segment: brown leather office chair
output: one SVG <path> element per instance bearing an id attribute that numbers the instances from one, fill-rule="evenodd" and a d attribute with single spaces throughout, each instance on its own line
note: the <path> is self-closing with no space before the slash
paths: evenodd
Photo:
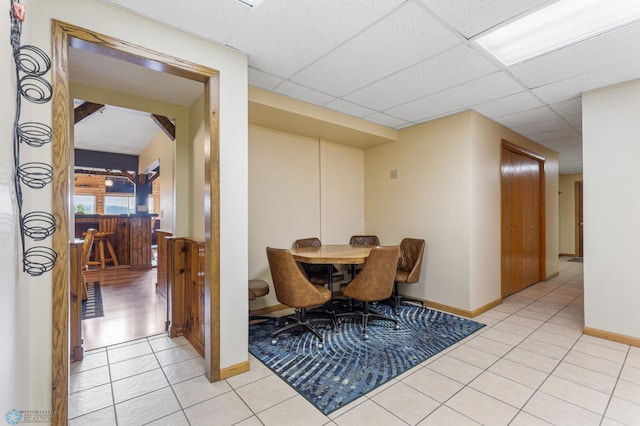
<path id="1" fill-rule="evenodd" d="M 322 265 L 303 263 L 301 262 L 300 264 L 308 278 L 312 283 L 322 285 L 328 285 L 328 269 L 327 265 Z M 319 247 L 322 245 L 320 240 L 316 237 L 299 239 L 293 243 L 293 248 L 312 247 Z M 332 277 L 332 282 L 335 283 L 344 279 L 344 275 L 335 266 L 331 265 Z"/>
<path id="2" fill-rule="evenodd" d="M 250 279 L 248 282 L 248 301 L 256 300 L 257 298 L 266 296 L 269 292 L 269 287 L 268 283 L 263 280 L 257 279 Z M 249 310 L 249 321 L 260 320 L 266 320 L 277 319 L 276 317 L 268 315 L 253 314 Z"/>
<path id="3" fill-rule="evenodd" d="M 307 279 L 289 251 L 285 249 L 266 247 L 267 256 L 276 296 L 279 302 L 290 307 L 299 309 L 298 316 L 289 316 L 285 321 L 294 321 L 281 328 L 276 329 L 272 334 L 272 343 L 276 344 L 278 335 L 300 329 L 313 333 L 319 340 L 318 347 L 323 348 L 323 337 L 313 325 L 319 322 L 328 322 L 331 318 L 321 318 L 307 319 L 307 308 L 323 305 L 331 299 L 331 292 L 323 286 L 314 284 Z"/>
<path id="4" fill-rule="evenodd" d="M 349 244 L 353 245 L 380 246 L 380 243 L 378 237 L 374 235 L 354 235 L 350 238 L 350 242 Z M 363 265 L 351 265 L 351 271 L 352 279 L 361 269 Z"/>
<path id="5" fill-rule="evenodd" d="M 400 295 L 399 290 L 399 284 L 410 284 L 418 282 L 420 277 L 425 246 L 425 242 L 423 239 L 405 238 L 401 241 L 400 248 L 400 256 L 398 263 L 395 279 L 394 290 L 392 298 L 393 304 L 396 314 L 398 314 L 400 305 L 403 301 L 409 302 L 418 303 L 424 308 L 424 301 L 419 299 Z"/>
<path id="6" fill-rule="evenodd" d="M 359 301 L 363 303 L 363 307 L 362 311 L 356 311 L 337 315 L 339 320 L 355 317 L 362 319 L 363 337 L 367 339 L 367 326 L 370 320 L 383 320 L 393 322 L 397 330 L 399 327 L 398 320 L 369 310 L 369 303 L 381 301 L 388 299 L 392 295 L 394 286 L 394 279 L 401 249 L 397 246 L 382 247 L 378 246 L 372 249 L 360 272 L 345 288 L 343 292 L 345 296 Z"/>
<path id="7" fill-rule="evenodd" d="M 379 246 L 380 244 L 378 237 L 374 235 L 353 235 L 350 239 L 350 244 L 353 245 L 364 245 Z"/>
<path id="8" fill-rule="evenodd" d="M 88 264 L 90 255 L 93 247 L 94 237 L 98 231 L 93 228 L 89 228 L 84 234 L 84 238 L 82 246 L 81 255 L 81 268 L 83 279 L 82 296 L 82 300 L 87 300 L 88 298 L 86 283 L 86 279 L 84 273 L 84 271 L 88 270 Z"/>

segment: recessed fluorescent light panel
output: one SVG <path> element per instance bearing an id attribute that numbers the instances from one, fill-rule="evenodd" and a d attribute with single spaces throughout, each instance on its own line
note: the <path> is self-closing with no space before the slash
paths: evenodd
<path id="1" fill-rule="evenodd" d="M 475 41 L 504 64 L 509 66 L 523 61 L 561 48 L 633 22 L 640 19 L 640 0 L 560 0 L 529 15 L 479 37 Z"/>

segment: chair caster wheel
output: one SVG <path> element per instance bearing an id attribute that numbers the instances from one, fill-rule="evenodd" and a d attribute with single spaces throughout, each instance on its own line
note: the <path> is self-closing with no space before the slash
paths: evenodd
<path id="1" fill-rule="evenodd" d="M 324 346 L 322 342 L 319 342 L 317 346 L 318 349 L 321 350 L 325 347 Z"/>
<path id="2" fill-rule="evenodd" d="M 368 334 L 364 334 L 363 337 L 364 340 L 368 340 L 369 337 Z"/>
<path id="3" fill-rule="evenodd" d="M 271 345 L 276 345 L 277 343 L 277 339 L 273 338 L 275 339 L 272 339 L 271 343 L 273 344 Z"/>
<path id="4" fill-rule="evenodd" d="M 394 328 L 395 330 L 399 330 L 400 329 L 400 325 L 398 324 L 396 324 Z"/>

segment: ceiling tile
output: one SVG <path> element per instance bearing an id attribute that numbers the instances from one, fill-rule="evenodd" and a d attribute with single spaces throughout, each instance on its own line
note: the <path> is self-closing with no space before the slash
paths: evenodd
<path id="1" fill-rule="evenodd" d="M 413 3 L 408 2 L 404 6 L 347 42 L 291 78 L 295 82 L 338 96 L 342 96 L 439 53 L 461 42 L 461 40 L 436 21 L 422 8 Z"/>
<path id="2" fill-rule="evenodd" d="M 496 121 L 508 127 L 513 128 L 543 121 L 550 121 L 558 118 L 557 114 L 546 107 L 542 107 L 516 113 L 494 118 Z"/>
<path id="3" fill-rule="evenodd" d="M 369 116 L 365 117 L 367 120 L 378 124 L 396 129 L 402 128 L 411 125 L 412 123 L 393 117 L 383 113 L 376 113 Z"/>
<path id="4" fill-rule="evenodd" d="M 503 72 L 499 72 L 419 99 L 384 111 L 391 115 L 412 122 L 419 122 L 467 109 L 471 106 L 508 95 L 522 90 L 521 86 Z"/>
<path id="5" fill-rule="evenodd" d="M 581 113 L 573 115 L 569 115 L 564 117 L 567 122 L 578 130 L 581 131 L 582 121 L 582 115 Z"/>
<path id="6" fill-rule="evenodd" d="M 580 138 L 580 133 L 576 130 L 572 128 L 568 128 L 557 130 L 544 132 L 528 136 L 532 139 L 538 142 L 544 143 L 545 142 L 555 140 L 566 140 L 574 138 Z"/>
<path id="7" fill-rule="evenodd" d="M 288 81 L 285 81 L 277 87 L 275 91 L 280 94 L 318 105 L 323 105 L 333 100 L 334 97 L 307 87 L 302 86 Z"/>
<path id="8" fill-rule="evenodd" d="M 565 116 L 577 114 L 581 114 L 582 110 L 582 98 L 580 97 L 575 98 L 560 102 L 549 105 L 552 109 L 561 115 Z"/>
<path id="9" fill-rule="evenodd" d="M 249 64 L 254 67 L 281 77 L 288 77 L 306 66 L 375 22 L 401 4 L 405 0 L 381 0 L 373 2 L 366 0 L 325 0 L 321 1 L 311 0 L 266 0 L 246 18 L 233 36 L 226 43 L 249 54 Z"/>
<path id="10" fill-rule="evenodd" d="M 467 38 L 470 38 L 511 18 L 533 9 L 540 5 L 548 2 L 548 0 L 510 0 L 506 1 L 498 0 L 420 0 L 430 9 Z"/>
<path id="11" fill-rule="evenodd" d="M 475 111 L 489 118 L 499 117 L 533 109 L 543 106 L 542 102 L 528 92 L 522 92 L 496 99 L 474 106 Z"/>
<path id="12" fill-rule="evenodd" d="M 632 58 L 640 58 L 640 22 L 619 29 L 564 48 L 514 66 L 510 67 L 510 71 L 527 86 L 532 88 L 590 73 L 612 65 L 628 62 Z M 640 68 L 637 72 L 636 77 L 640 77 Z"/>
<path id="13" fill-rule="evenodd" d="M 474 80 L 497 71 L 497 67 L 490 62 L 482 55 L 465 44 L 456 47 L 383 79 L 348 95 L 344 98 L 359 104 L 382 110 L 458 85 L 470 80 Z M 382 92 L 386 96 L 379 96 Z"/>
<path id="14" fill-rule="evenodd" d="M 358 117 L 364 117 L 373 114 L 375 111 L 352 103 L 341 99 L 336 99 L 324 105 L 327 107 L 334 110 L 350 115 Z"/>
<path id="15" fill-rule="evenodd" d="M 179 3 L 153 0 L 102 0 L 109 3 L 116 5 L 147 17 L 169 26 L 204 38 L 221 42 L 234 32 L 243 19 L 251 12 L 252 8 L 236 0 L 191 0 Z"/>
<path id="16" fill-rule="evenodd" d="M 529 136 L 539 134 L 543 132 L 553 131 L 571 128 L 564 120 L 560 119 L 556 119 L 554 120 L 539 122 L 513 128 L 513 130 L 520 134 L 525 136 Z"/>
<path id="17" fill-rule="evenodd" d="M 640 58 L 635 58 L 627 62 L 594 71 L 590 73 L 537 88 L 531 91 L 547 103 L 552 104 L 581 96 L 583 92 L 607 86 L 640 78 Z"/>
<path id="18" fill-rule="evenodd" d="M 283 82 L 283 79 L 263 72 L 252 67 L 248 67 L 248 81 L 250 85 L 262 88 L 268 90 L 272 90 L 279 84 Z"/>

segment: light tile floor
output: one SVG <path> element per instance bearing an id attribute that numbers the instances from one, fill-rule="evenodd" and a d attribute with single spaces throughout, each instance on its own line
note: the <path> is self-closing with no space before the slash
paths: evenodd
<path id="1" fill-rule="evenodd" d="M 500 425 L 640 425 L 640 348 L 582 335 L 583 315 L 582 264 L 561 259 L 559 277 L 536 285 L 505 299 L 504 303 L 473 319 L 488 324 L 485 328 L 384 385 L 328 416 L 323 414 L 250 355 L 251 371 L 220 382 L 210 383 L 203 377 L 204 361 L 183 338 L 171 339 L 158 335 L 88 352 L 84 360 L 71 366 L 69 409 L 70 425 L 243 425 L 306 425 Z"/>

